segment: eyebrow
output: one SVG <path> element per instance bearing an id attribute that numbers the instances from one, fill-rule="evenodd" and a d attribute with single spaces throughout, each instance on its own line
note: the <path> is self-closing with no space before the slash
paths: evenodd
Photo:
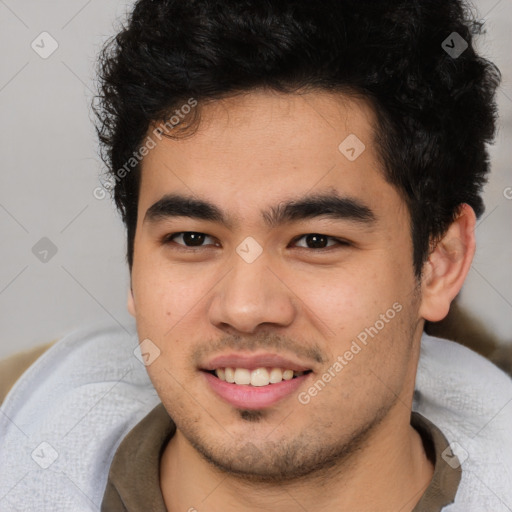
<path id="1" fill-rule="evenodd" d="M 372 210 L 357 199 L 349 197 L 342 197 L 335 193 L 326 193 L 306 196 L 295 200 L 283 201 L 267 210 L 261 212 L 262 219 L 268 227 L 273 228 L 286 223 L 322 217 L 359 223 L 363 225 L 373 225 L 376 221 L 376 216 Z M 143 222 L 155 223 L 162 220 L 177 217 L 182 217 L 219 223 L 232 230 L 236 223 L 230 218 L 216 205 L 208 201 L 178 194 L 167 194 L 152 205 L 146 212 Z"/>

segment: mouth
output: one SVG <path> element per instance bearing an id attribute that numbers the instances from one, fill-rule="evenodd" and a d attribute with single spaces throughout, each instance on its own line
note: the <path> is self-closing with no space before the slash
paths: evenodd
<path id="1" fill-rule="evenodd" d="M 232 354 L 216 357 L 199 369 L 205 380 L 207 385 L 216 397 L 238 409 L 249 409 L 256 410 L 270 407 L 283 400 L 292 397 L 313 373 L 313 369 L 309 368 L 295 361 L 273 354 Z"/>
<path id="2" fill-rule="evenodd" d="M 224 367 L 213 370 L 203 370 L 224 382 L 241 386 L 261 387 L 278 384 L 284 381 L 289 381 L 308 374 L 313 370 L 295 370 L 287 368 L 271 367 L 262 367 L 251 370 L 247 368 Z"/>

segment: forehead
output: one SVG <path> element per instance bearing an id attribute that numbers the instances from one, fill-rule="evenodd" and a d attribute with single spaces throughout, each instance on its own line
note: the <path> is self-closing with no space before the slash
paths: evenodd
<path id="1" fill-rule="evenodd" d="M 166 194 L 176 193 L 210 200 L 224 209 L 239 212 L 250 209 L 260 212 L 265 204 L 274 207 L 283 198 L 302 197 L 320 190 L 329 190 L 353 199 L 362 198 L 374 203 L 394 191 L 384 178 L 378 152 L 374 140 L 375 120 L 372 109 L 366 102 L 338 94 L 317 91 L 303 94 L 287 94 L 259 90 L 199 106 L 200 121 L 196 131 L 186 137 L 155 139 L 156 145 L 143 160 L 139 210 L 143 213 Z"/>

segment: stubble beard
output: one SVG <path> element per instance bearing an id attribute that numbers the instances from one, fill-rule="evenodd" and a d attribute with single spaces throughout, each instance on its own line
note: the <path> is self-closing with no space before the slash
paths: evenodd
<path id="1" fill-rule="evenodd" d="M 229 446 L 213 446 L 211 442 L 207 442 L 194 427 L 188 424 L 181 432 L 185 438 L 207 463 L 223 476 L 228 476 L 246 483 L 256 483 L 273 485 L 298 483 L 304 481 L 321 485 L 331 480 L 334 475 L 345 473 L 353 463 L 355 455 L 366 447 L 369 438 L 395 404 L 396 397 L 392 402 L 384 405 L 365 423 L 359 426 L 348 435 L 336 437 L 336 429 L 330 429 L 332 438 L 326 441 L 322 434 L 322 429 L 313 428 L 299 433 L 293 437 L 285 436 L 279 441 L 265 441 L 254 443 L 246 439 L 235 446 L 232 441 Z M 265 411 L 243 410 L 239 409 L 237 412 L 241 420 L 253 425 L 264 421 L 267 415 Z M 340 432 L 344 431 L 341 425 Z"/>

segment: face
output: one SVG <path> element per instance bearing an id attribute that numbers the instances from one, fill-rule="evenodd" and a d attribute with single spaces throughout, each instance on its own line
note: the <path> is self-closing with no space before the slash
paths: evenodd
<path id="1" fill-rule="evenodd" d="M 155 358 L 146 369 L 162 401 L 178 428 L 176 437 L 218 467 L 248 477 L 277 480 L 297 477 L 328 467 L 363 443 L 389 418 L 409 416 L 411 400 L 421 332 L 417 286 L 412 264 L 412 248 L 408 210 L 396 189 L 385 181 L 374 142 L 372 110 L 364 103 L 321 91 L 297 95 L 257 91 L 202 106 L 199 130 L 184 140 L 160 139 L 143 161 L 129 308 L 136 318 L 139 340 L 148 339 Z"/>

